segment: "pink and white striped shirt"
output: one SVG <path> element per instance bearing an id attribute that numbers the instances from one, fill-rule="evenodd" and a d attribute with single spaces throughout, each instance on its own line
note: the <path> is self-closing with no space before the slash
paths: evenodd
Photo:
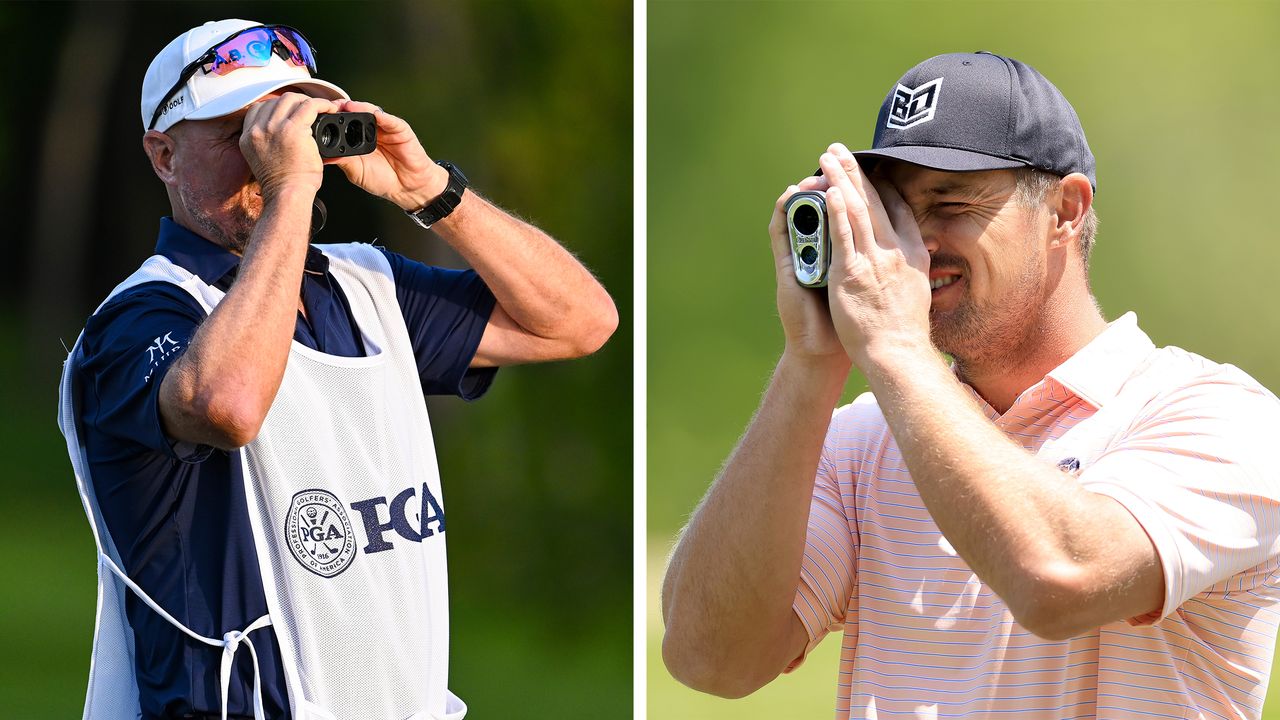
<path id="1" fill-rule="evenodd" d="M 1280 401 L 1241 370 L 1174 348 L 1156 348 L 1129 313 L 1113 322 L 1105 332 L 1027 391 L 1001 416 L 973 394 L 995 424 L 1032 453 L 1073 473 L 1062 478 L 1114 498 L 1130 511 L 1152 539 L 1165 573 L 1165 600 L 1161 613 L 1111 624 L 1066 641 L 1046 641 L 1018 626 L 1003 601 L 959 559 L 924 507 L 875 398 L 866 393 L 833 415 L 817 472 L 801 578 L 793 607 L 811 637 L 805 655 L 830 631 L 843 628 L 836 718 L 1014 717 L 1018 718 L 1260 718 L 1280 620 L 1280 474 L 1273 442 L 1280 427 Z"/>

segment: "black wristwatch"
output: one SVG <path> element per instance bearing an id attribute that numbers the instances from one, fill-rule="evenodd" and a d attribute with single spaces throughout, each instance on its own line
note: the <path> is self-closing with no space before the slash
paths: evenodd
<path id="1" fill-rule="evenodd" d="M 411 219 L 423 228 L 429 228 L 435 223 L 447 217 L 461 203 L 462 197 L 468 185 L 468 180 L 456 166 L 446 161 L 436 161 L 436 164 L 446 169 L 449 175 L 449 181 L 444 191 L 435 199 L 420 210 L 405 212 Z"/>

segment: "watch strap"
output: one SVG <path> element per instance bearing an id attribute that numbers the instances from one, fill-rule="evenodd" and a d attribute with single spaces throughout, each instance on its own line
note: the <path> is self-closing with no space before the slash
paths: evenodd
<path id="1" fill-rule="evenodd" d="M 451 214 L 461 202 L 464 193 L 468 185 L 467 179 L 457 167 L 448 161 L 437 161 L 436 164 L 446 169 L 449 175 L 448 184 L 442 193 L 421 209 L 414 211 L 406 211 L 407 215 L 423 228 L 428 228 Z"/>

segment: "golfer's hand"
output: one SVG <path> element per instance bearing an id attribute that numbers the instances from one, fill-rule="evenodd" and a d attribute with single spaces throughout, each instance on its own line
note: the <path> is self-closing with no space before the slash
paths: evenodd
<path id="1" fill-rule="evenodd" d="M 385 112 L 379 107 L 371 103 L 348 100 L 338 102 L 340 112 L 368 112 L 374 115 L 377 128 L 377 147 L 372 153 L 351 157 L 326 159 L 324 164 L 333 164 L 341 168 L 350 182 L 371 194 L 389 201 L 406 210 L 417 210 L 430 203 L 444 191 L 448 182 L 448 172 L 429 157 L 410 126 L 405 120 Z"/>
<path id="2" fill-rule="evenodd" d="M 808 177 L 788 187 L 775 204 L 769 227 L 769 232 L 775 263 L 778 313 L 783 327 L 786 345 L 784 353 L 809 364 L 814 363 L 833 372 L 848 374 L 850 363 L 835 330 L 826 300 L 821 291 L 803 287 L 796 280 L 787 232 L 785 206 L 791 196 L 802 190 L 822 191 L 827 189 L 827 181 L 821 177 Z"/>
<path id="3" fill-rule="evenodd" d="M 889 182 L 868 180 L 846 146 L 836 143 L 820 158 L 820 168 L 829 187 L 826 192 L 832 248 L 832 264 L 829 274 L 828 294 L 834 329 L 850 359 L 866 372 L 868 365 L 888 352 L 932 350 L 929 332 L 930 289 L 928 279 L 930 259 L 911 209 Z"/>
<path id="4" fill-rule="evenodd" d="M 239 146 L 252 173 L 259 183 L 264 201 L 269 201 L 285 189 L 299 189 L 315 194 L 323 182 L 323 165 L 310 128 L 319 113 L 335 112 L 336 105 L 333 101 L 310 97 L 299 93 L 287 92 L 282 95 L 252 104 L 245 116 Z"/>

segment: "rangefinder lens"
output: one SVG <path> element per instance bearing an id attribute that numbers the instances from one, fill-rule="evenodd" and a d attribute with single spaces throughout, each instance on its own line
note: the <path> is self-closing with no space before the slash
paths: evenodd
<path id="1" fill-rule="evenodd" d="M 798 232 L 804 235 L 812 235 L 817 232 L 819 225 L 819 219 L 817 211 L 812 205 L 807 204 L 803 204 L 795 209 L 793 216 L 793 222 L 794 226 Z M 807 259 L 806 262 L 812 262 Z"/>
<path id="2" fill-rule="evenodd" d="M 331 148 L 337 143 L 338 133 L 336 126 L 330 123 L 325 123 L 320 130 L 320 142 L 323 147 L 327 148 Z"/>
<path id="3" fill-rule="evenodd" d="M 364 124 L 358 121 L 352 121 L 347 124 L 345 134 L 346 144 L 350 147 L 354 147 L 358 146 L 363 142 L 364 134 Z"/>
<path id="4" fill-rule="evenodd" d="M 803 191 L 794 194 L 788 199 L 784 207 L 787 224 L 787 232 L 791 254 L 791 259 L 796 280 L 802 287 L 821 288 L 826 286 L 828 267 L 830 260 L 830 242 L 825 223 L 826 205 L 824 196 L 821 192 Z"/>

